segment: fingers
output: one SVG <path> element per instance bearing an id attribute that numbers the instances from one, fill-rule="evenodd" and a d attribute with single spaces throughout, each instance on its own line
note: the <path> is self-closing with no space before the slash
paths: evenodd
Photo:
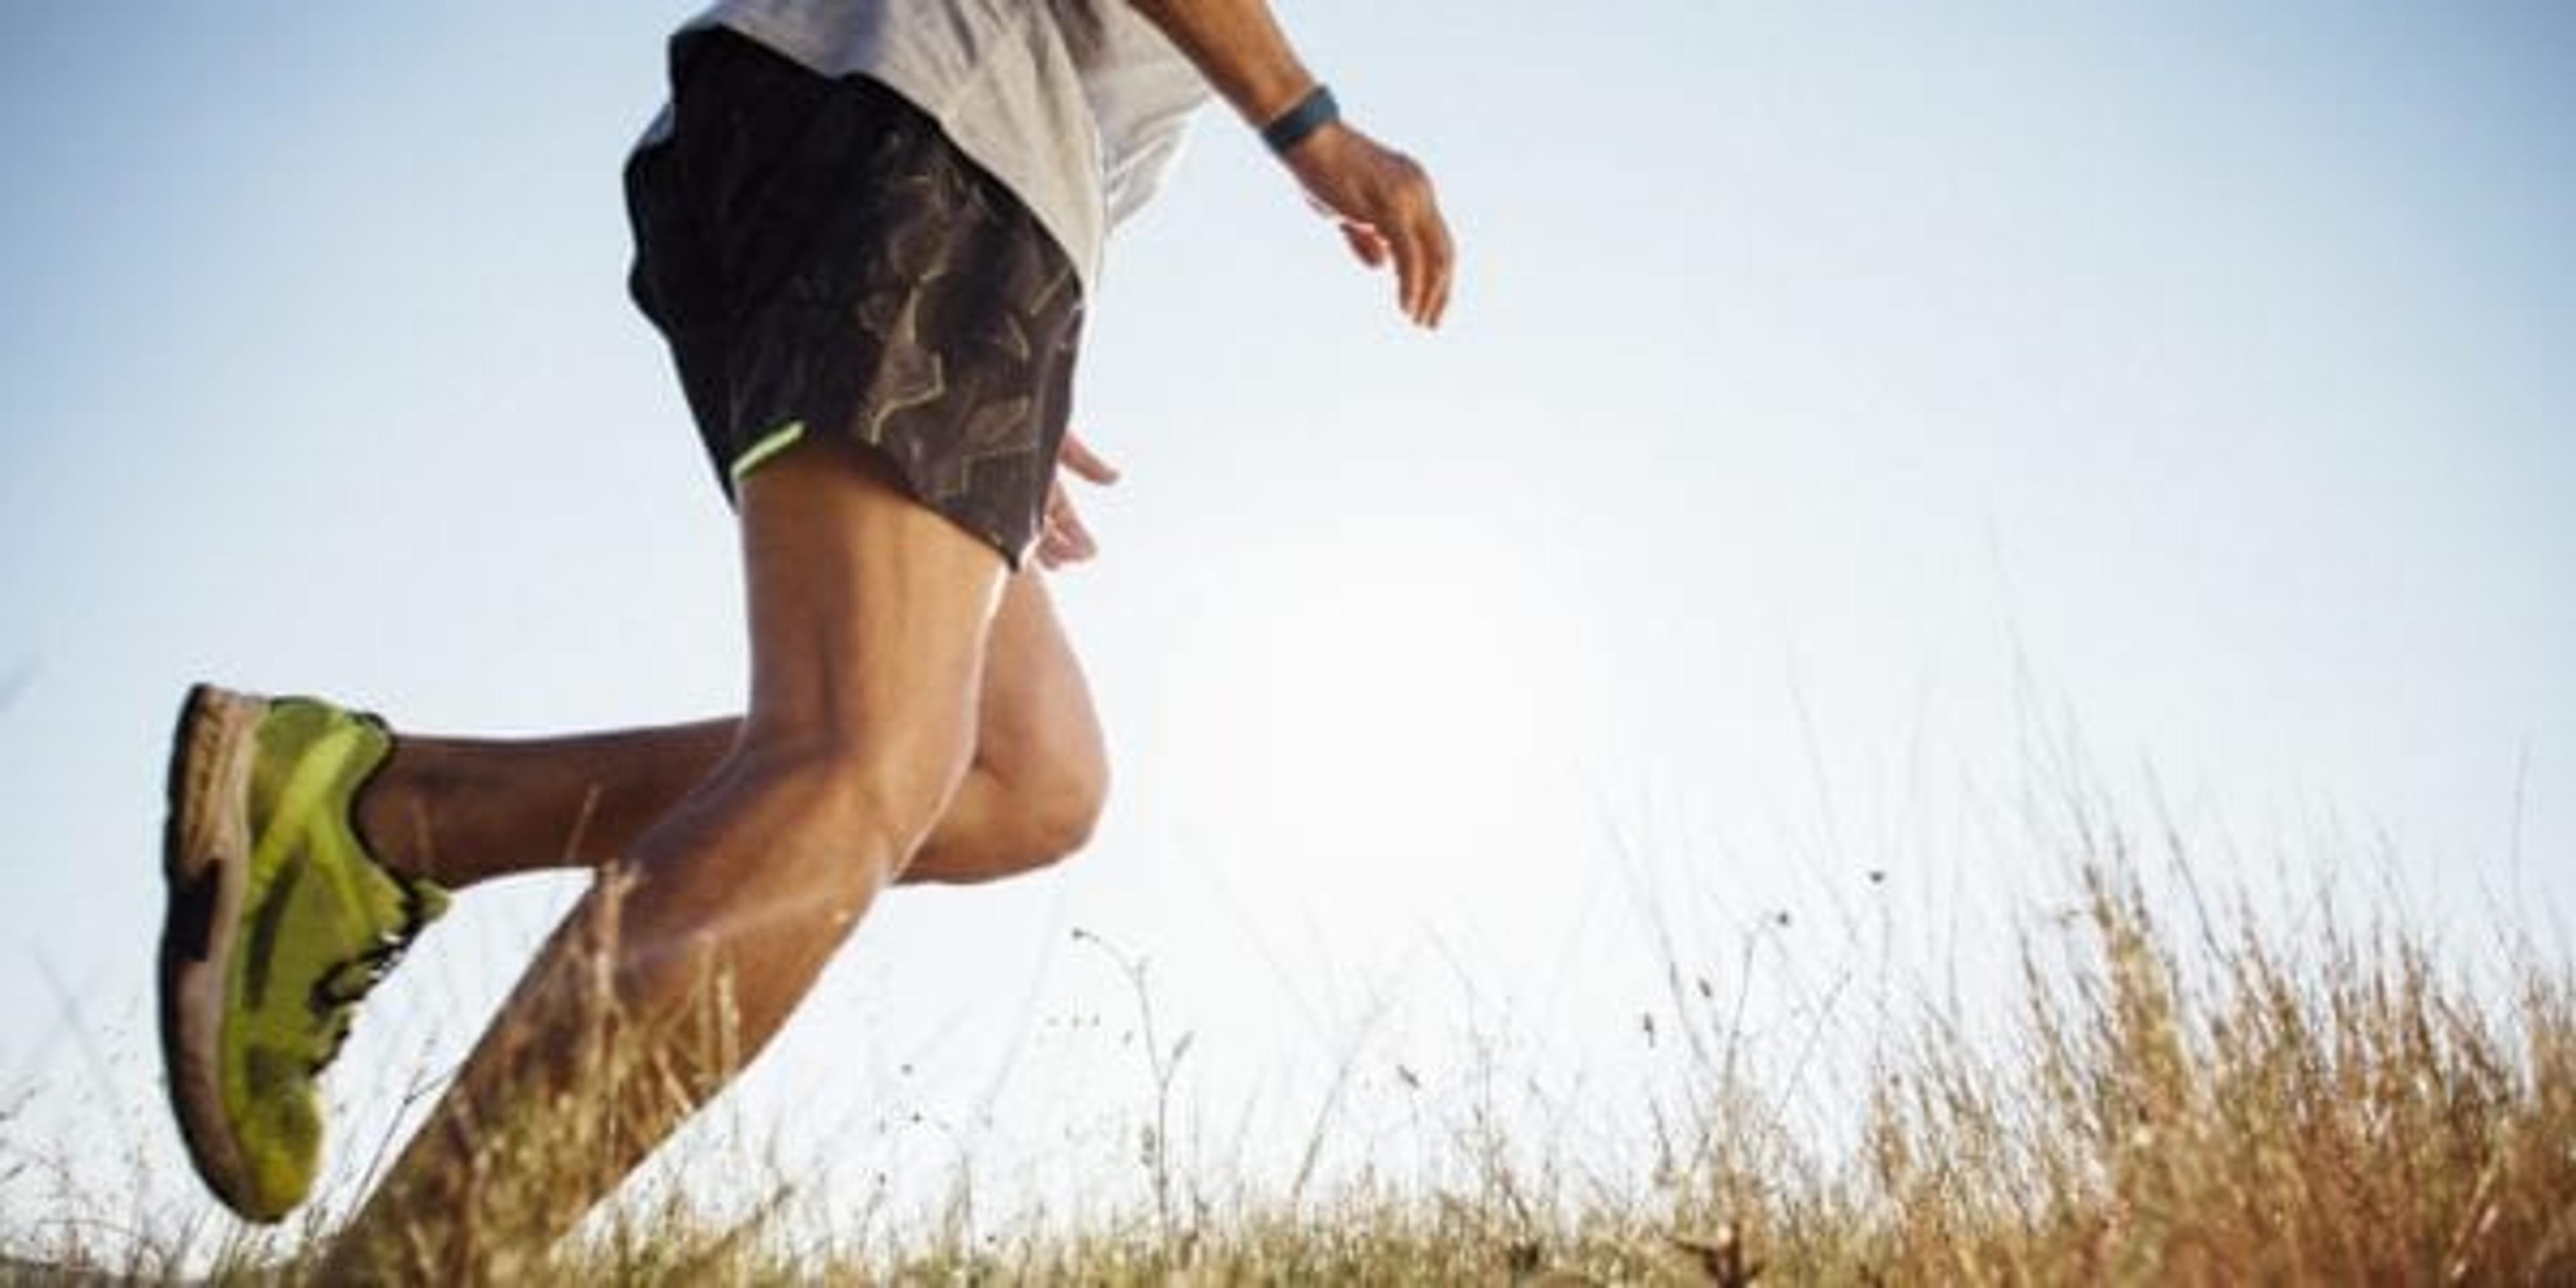
<path id="1" fill-rule="evenodd" d="M 1071 564 L 1085 560 L 1096 554 L 1096 548 L 1088 551 L 1082 549 L 1069 539 L 1050 531 L 1041 538 L 1034 556 L 1040 566 L 1049 571 L 1054 571 Z"/>
<path id="2" fill-rule="evenodd" d="M 1042 565 L 1051 570 L 1064 564 L 1085 561 L 1098 555 L 1098 544 L 1076 509 L 1061 482 L 1051 484 L 1042 515 L 1041 531 L 1036 555 Z"/>
<path id="3" fill-rule="evenodd" d="M 1387 242 L 1372 229 L 1362 224 L 1342 222 L 1340 229 L 1357 258 L 1370 269 L 1379 268 L 1385 265 L 1390 254 Z"/>
<path id="4" fill-rule="evenodd" d="M 1415 324 L 1428 328 L 1437 326 L 1449 297 L 1454 261 L 1452 245 L 1431 181 L 1417 163 L 1399 153 L 1383 152 L 1382 187 L 1377 193 L 1368 230 L 1380 253 L 1376 260 L 1366 260 L 1374 267 L 1392 257 L 1396 271 L 1400 310 Z"/>
<path id="5" fill-rule="evenodd" d="M 1098 544 L 1074 506 L 1060 474 L 1050 482 L 1041 517 L 1041 530 L 1035 556 L 1043 567 L 1052 570 L 1064 564 L 1088 560 L 1098 555 Z M 1080 436 L 1067 430 L 1059 447 L 1059 460 L 1064 469 L 1094 484 L 1114 484 L 1122 473 L 1090 449 Z"/>
<path id="6" fill-rule="evenodd" d="M 1098 553 L 1097 545 L 1085 534 L 1078 536 L 1071 532 L 1050 525 L 1041 536 L 1036 549 L 1036 558 L 1042 566 L 1050 570 L 1091 559 Z"/>
<path id="7" fill-rule="evenodd" d="M 1419 326 L 1436 328 L 1446 307 L 1452 280 L 1452 251 L 1445 230 L 1434 211 L 1428 218 L 1405 226 L 1391 241 L 1398 274 L 1400 306 L 1407 317 Z"/>
<path id="8" fill-rule="evenodd" d="M 1406 181 L 1400 193 L 1400 233 L 1394 238 L 1404 307 L 1407 317 L 1425 328 L 1436 328 L 1446 308 L 1454 275 L 1454 247 L 1428 176 L 1408 163 Z"/>
<path id="9" fill-rule="evenodd" d="M 1062 463 L 1084 479 L 1097 484 L 1108 484 L 1116 482 L 1120 476 L 1120 471 L 1097 455 L 1076 435 L 1068 431 L 1063 440 L 1059 453 Z"/>
<path id="10" fill-rule="evenodd" d="M 1399 289 L 1399 307 L 1408 318 L 1420 325 L 1423 314 L 1421 300 L 1427 289 L 1425 279 L 1427 271 L 1424 249 L 1419 239 L 1418 230 L 1400 224 L 1391 238 Z"/>
<path id="11" fill-rule="evenodd" d="M 1068 505 L 1057 522 L 1051 529 L 1051 535 L 1058 539 L 1064 551 L 1064 558 L 1073 561 L 1087 560 L 1097 554 L 1099 548 L 1096 540 L 1084 522 Z"/>
<path id="12" fill-rule="evenodd" d="M 1430 280 L 1424 311 L 1417 319 L 1426 327 L 1435 328 L 1440 325 L 1448 306 L 1455 278 L 1455 256 L 1454 245 L 1444 219 L 1434 205 L 1427 205 L 1423 237 L 1431 262 Z"/>
<path id="13" fill-rule="evenodd" d="M 1318 131 L 1284 157 L 1311 202 L 1337 219 L 1346 242 L 1363 264 L 1373 268 L 1394 265 L 1400 310 L 1417 325 L 1436 328 L 1445 314 L 1454 280 L 1454 247 L 1430 178 L 1410 157 L 1380 144 L 1344 122 Z"/>
<path id="14" fill-rule="evenodd" d="M 1454 276 L 1454 257 L 1447 229 L 1435 210 L 1389 236 L 1368 225 L 1345 222 L 1340 228 L 1359 261 L 1371 268 L 1384 268 L 1391 260 L 1396 267 L 1399 309 L 1411 320 L 1426 327 L 1436 327 L 1446 309 Z"/>

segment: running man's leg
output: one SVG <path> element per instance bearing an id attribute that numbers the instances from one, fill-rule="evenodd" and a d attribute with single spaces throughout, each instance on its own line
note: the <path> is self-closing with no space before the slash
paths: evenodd
<path id="1" fill-rule="evenodd" d="M 894 487 L 861 447 L 821 439 L 792 451 L 745 480 L 740 493 L 754 674 L 742 735 L 710 777 L 643 834 L 560 926 L 491 1025 L 449 1091 L 335 1249 L 325 1280 L 373 1268 L 419 1279 L 481 1279 L 498 1253 L 541 1253 L 775 1033 L 880 890 L 899 872 L 948 806 L 969 765 L 986 640 L 1006 571 L 997 552 Z M 600 1062 L 618 1041 L 635 1043 L 644 1066 Z"/>
<path id="2" fill-rule="evenodd" d="M 374 854 L 391 868 L 455 891 L 489 878 L 529 871 L 600 864 L 630 852 L 635 840 L 705 778 L 732 748 L 741 722 L 727 719 L 552 739 L 517 741 L 398 737 L 392 753 L 358 800 L 359 819 Z M 1008 579 L 990 630 L 977 723 L 975 759 L 950 806 L 899 880 L 904 882 L 959 883 L 993 880 L 1044 866 L 1081 848 L 1102 807 L 1108 774 L 1103 737 L 1088 687 L 1037 566 Z"/>

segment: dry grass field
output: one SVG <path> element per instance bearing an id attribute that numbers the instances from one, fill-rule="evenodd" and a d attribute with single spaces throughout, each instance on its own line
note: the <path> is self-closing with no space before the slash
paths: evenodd
<path id="1" fill-rule="evenodd" d="M 1818 1148 L 1765 1108 L 1783 1101 L 1728 1059 L 1727 1007 L 1702 995 L 1687 1100 L 1657 1113 L 1652 1175 L 1622 1200 L 1568 1183 L 1578 1160 L 1509 1161 L 1500 1148 L 1456 1170 L 1476 1183 L 1429 1191 L 1376 1178 L 1310 1194 L 1206 1201 L 1147 1147 L 1145 1200 L 1121 1217 L 961 1236 L 954 1225 L 847 1239 L 796 1218 L 792 1184 L 742 1219 L 711 1220 L 680 1200 L 596 1221 L 567 1246 L 507 1263 L 513 1281 L 617 1284 L 1002 1283 L 1168 1284 L 1421 1283 L 2576 1284 L 2576 996 L 2565 967 L 2533 946 L 2498 945 L 2481 973 L 2444 961 L 2403 925 L 2310 917 L 2295 938 L 2241 908 L 2160 907 L 2133 874 L 2127 843 L 2109 835 L 2073 866 L 2072 935 L 2022 941 L 2020 983 L 1979 1037 L 1930 1006 L 1882 1044 L 1851 1148 Z M 210 1255 L 174 1236 L 104 1237 L 108 1223 L 29 1222 L 24 1212 L 7 1221 L 0 1278 L 24 1282 L 156 1282 L 209 1274 L 215 1283 L 302 1283 L 323 1231 L 309 1230 L 301 1254 L 238 1241 Z M 522 1159 L 578 1156 L 581 1142 L 532 1142 Z"/>

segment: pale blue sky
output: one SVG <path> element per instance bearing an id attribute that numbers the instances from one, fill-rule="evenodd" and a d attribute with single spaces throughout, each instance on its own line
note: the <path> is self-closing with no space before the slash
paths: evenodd
<path id="1" fill-rule="evenodd" d="M 1362 1077 L 1456 1066 L 1461 992 L 1510 1012 L 1541 1066 L 1580 1067 L 1656 996 L 1634 941 L 1647 907 L 1709 934 L 1713 960 L 1766 908 L 1845 909 L 1861 869 L 1883 866 L 1910 951 L 1951 962 L 2006 909 L 2063 892 L 2001 833 L 2031 706 L 2072 714 L 2106 774 L 2135 795 L 2149 771 L 2229 881 L 2340 856 L 2472 945 L 2495 903 L 2562 926 L 2576 907 L 2576 361 L 2576 20 L 2557 4 L 2195 3 L 2110 15 L 2057 5 L 1467 4 L 1292 4 L 1285 15 L 1357 121 L 1419 152 L 1441 181 L 1466 257 L 1451 328 L 1411 337 L 1228 116 L 1207 115 L 1168 197 L 1115 242 L 1085 355 L 1077 421 L 1130 478 L 1089 506 L 1107 555 L 1059 584 L 1119 758 L 1117 795 L 1092 854 L 1021 888 L 891 901 L 752 1089 L 755 1107 L 821 1089 L 834 1122 L 904 1102 L 965 1122 L 998 1078 L 979 1160 L 1133 1106 L 1136 1080 L 1063 1017 L 1123 1017 L 1115 974 L 1062 933 L 1081 924 L 1154 958 L 1167 1026 L 1196 1028 L 1209 1112 L 1308 1114 L 1338 1042 L 1391 998 Z M 658 100 L 660 35 L 689 8 L 54 6 L 19 17 L 0 57 L 0 658 L 0 953 L 0 1078 L 38 1088 L 39 1123 L 176 1168 L 148 1045 L 159 777 L 169 712 L 189 679 L 335 694 L 417 727 L 507 734 L 693 716 L 730 706 L 741 668 L 730 533 L 653 337 L 625 304 L 617 161 Z M 381 1071 L 450 1055 L 571 883 L 539 881 L 468 905 L 364 1021 L 339 1087 L 374 1131 L 391 1108 Z"/>

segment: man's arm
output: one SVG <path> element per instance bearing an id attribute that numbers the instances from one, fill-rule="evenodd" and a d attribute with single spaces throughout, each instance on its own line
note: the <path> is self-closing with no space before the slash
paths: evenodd
<path id="1" fill-rule="evenodd" d="M 1418 325 L 1436 326 L 1448 303 L 1454 264 L 1453 246 L 1429 177 L 1410 157 L 1380 144 L 1346 123 L 1335 121 L 1315 130 L 1287 150 L 1282 159 L 1313 199 L 1341 223 L 1354 252 L 1372 268 L 1393 260 L 1399 285 L 1399 306 Z M 1300 62 L 1264 0 L 1129 0 L 1137 11 L 1158 27 L 1255 129 L 1269 124 L 1302 102 L 1318 83 Z"/>

